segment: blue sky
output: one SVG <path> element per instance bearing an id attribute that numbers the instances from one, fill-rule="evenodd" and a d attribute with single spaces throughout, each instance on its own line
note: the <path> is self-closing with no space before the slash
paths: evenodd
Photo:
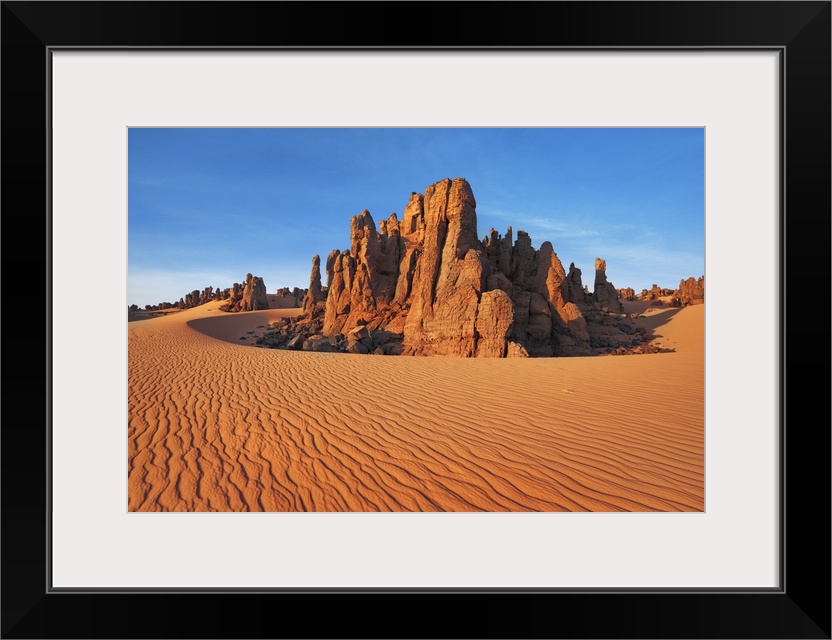
<path id="1" fill-rule="evenodd" d="M 592 289 L 595 257 L 606 259 L 608 279 L 618 288 L 678 287 L 680 279 L 704 275 L 704 129 L 466 128 L 462 129 L 132 128 L 128 136 L 128 303 L 141 305 L 174 302 L 189 291 L 210 286 L 227 288 L 250 273 L 263 277 L 269 293 L 282 286 L 307 288 L 312 256 L 349 247 L 349 218 L 367 208 L 377 223 L 396 211 L 399 219 L 411 193 L 445 178 L 465 177 L 471 185 L 477 202 L 478 233 L 481 239 L 492 227 L 504 235 L 507 227 L 528 232 L 536 249 L 548 239 L 567 270 L 571 261 L 583 271 L 583 281 Z"/>

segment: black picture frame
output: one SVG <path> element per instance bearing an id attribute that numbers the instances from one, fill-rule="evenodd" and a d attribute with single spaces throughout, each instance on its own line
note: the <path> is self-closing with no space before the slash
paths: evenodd
<path id="1" fill-rule="evenodd" d="M 2 638 L 497 637 L 648 638 L 830 638 L 832 582 L 830 575 L 830 435 L 829 378 L 814 371 L 829 371 L 830 169 L 830 2 L 749 2 L 624 2 L 396 3 L 396 9 L 382 3 L 186 2 L 2 2 L 2 189 L 4 328 L 1 443 L 2 467 L 1 616 Z M 226 591 L 137 593 L 128 591 L 59 593 L 48 588 L 49 458 L 51 321 L 49 280 L 49 51 L 63 47 L 92 48 L 158 47 L 163 48 L 267 47 L 298 48 L 551 48 L 664 49 L 771 49 L 781 52 L 782 163 L 780 284 L 756 281 L 753 267 L 737 276 L 738 314 L 747 312 L 749 296 L 780 294 L 781 306 L 781 586 L 776 590 L 522 591 L 359 590 L 291 592 Z M 305 612 L 310 607 L 321 612 L 311 620 Z"/>

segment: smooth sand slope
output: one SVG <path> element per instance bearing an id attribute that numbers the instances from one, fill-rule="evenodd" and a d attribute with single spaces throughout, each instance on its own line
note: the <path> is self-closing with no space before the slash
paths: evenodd
<path id="1" fill-rule="evenodd" d="M 129 323 L 128 506 L 131 511 L 699 511 L 704 509 L 704 306 L 662 310 L 630 302 L 627 310 L 645 312 L 639 322 L 661 336 L 655 341 L 677 352 L 651 355 L 534 359 L 477 359 L 369 356 L 281 351 L 248 346 L 270 321 L 299 311 L 283 309 L 234 314 L 220 312 L 216 302 L 164 317 Z"/>

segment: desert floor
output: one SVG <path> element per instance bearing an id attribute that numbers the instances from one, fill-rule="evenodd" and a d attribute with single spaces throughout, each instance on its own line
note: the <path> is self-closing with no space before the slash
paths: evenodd
<path id="1" fill-rule="evenodd" d="M 128 507 L 130 511 L 696 511 L 704 510 L 704 306 L 652 309 L 644 303 L 627 303 L 627 311 L 645 314 L 636 321 L 653 332 L 654 341 L 677 352 L 645 355 L 534 359 L 478 359 L 372 356 L 282 351 L 250 346 L 274 319 L 300 311 L 285 309 L 233 314 L 218 311 L 219 301 L 184 311 L 128 324 Z"/>

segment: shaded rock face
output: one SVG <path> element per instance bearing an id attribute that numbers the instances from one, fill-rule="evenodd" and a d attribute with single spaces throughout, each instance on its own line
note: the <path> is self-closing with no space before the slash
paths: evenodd
<path id="1" fill-rule="evenodd" d="M 501 237 L 492 227 L 488 236 L 483 239 L 483 246 L 491 266 L 492 272 L 497 272 L 506 274 L 511 272 L 512 247 L 512 240 L 513 230 L 509 225 L 505 237 Z"/>
<path id="2" fill-rule="evenodd" d="M 195 290 L 185 295 L 180 301 L 181 303 L 180 308 L 190 308 L 205 304 L 215 299 L 213 287 L 208 286 L 202 292 Z"/>
<path id="3" fill-rule="evenodd" d="M 618 290 L 619 298 L 623 300 L 627 300 L 631 301 L 635 299 L 635 293 L 634 289 L 630 288 L 622 288 Z"/>
<path id="4" fill-rule="evenodd" d="M 249 273 L 246 277 L 244 284 L 235 283 L 230 289 L 226 290 L 228 302 L 220 307 L 220 310 L 232 312 L 247 311 L 264 310 L 269 308 L 265 283 L 261 277 L 256 277 Z"/>
<path id="5" fill-rule="evenodd" d="M 324 319 L 324 331 L 328 334 L 338 334 L 347 322 L 353 309 L 351 298 L 352 285 L 355 278 L 356 262 L 348 249 L 342 254 L 336 249 L 327 258 L 326 268 L 328 283 L 328 288 Z"/>
<path id="6" fill-rule="evenodd" d="M 290 289 L 287 287 L 277 289 L 276 294 L 277 308 L 299 308 L 303 306 L 310 289 L 300 289 L 297 287 Z M 320 296 L 323 298 L 323 291 Z"/>
<path id="7" fill-rule="evenodd" d="M 569 271 L 567 275 L 567 281 L 568 301 L 578 304 L 583 304 L 587 302 L 587 298 L 582 280 L 582 274 L 581 270 L 577 268 L 574 263 L 570 263 Z"/>
<path id="8" fill-rule="evenodd" d="M 704 275 L 697 280 L 692 277 L 681 281 L 677 292 L 677 296 L 681 306 L 687 306 L 700 304 L 704 304 L 704 288 L 705 286 Z"/>
<path id="9" fill-rule="evenodd" d="M 507 293 L 498 289 L 483 293 L 479 305 L 475 326 L 478 337 L 476 345 L 476 356 L 481 357 L 507 357 L 508 343 L 507 339 L 513 323 L 514 311 L 511 299 Z"/>
<path id="10" fill-rule="evenodd" d="M 606 262 L 600 258 L 596 258 L 595 265 L 595 282 L 593 296 L 595 302 L 601 305 L 602 308 L 620 311 L 621 307 L 617 290 L 611 283 L 607 281 L 606 272 Z"/>
<path id="11" fill-rule="evenodd" d="M 242 286 L 238 283 L 235 282 L 227 291 L 227 295 L 226 299 L 230 301 L 220 309 L 227 310 L 239 311 L 241 307 L 240 303 L 242 296 Z"/>
<path id="12" fill-rule="evenodd" d="M 325 297 L 322 290 L 320 264 L 320 255 L 315 255 L 312 260 L 312 268 L 310 276 L 310 284 L 307 292 L 303 300 L 303 314 L 310 314 L 316 311 L 319 304 L 325 302 Z"/>
<path id="13" fill-rule="evenodd" d="M 208 286 L 201 292 L 198 290 L 194 290 L 181 298 L 179 302 L 175 305 L 177 308 L 184 309 L 191 308 L 205 304 L 219 297 L 214 292 L 213 287 Z M 161 303 L 155 308 L 165 308 L 161 305 L 170 305 L 170 303 Z"/>
<path id="14" fill-rule="evenodd" d="M 476 357 L 517 357 L 590 354 L 600 352 L 592 348 L 587 311 L 600 318 L 601 306 L 618 309 L 618 292 L 606 279 L 603 266 L 596 265 L 596 294 L 589 294 L 581 282 L 581 272 L 572 263 L 568 275 L 549 241 L 535 249 L 528 234 L 520 229 L 515 236 L 511 226 L 504 237 L 492 229 L 481 241 L 477 234 L 476 201 L 470 184 L 461 178 L 443 180 L 427 187 L 424 194 L 412 193 L 400 221 L 394 213 L 377 227 L 371 215 L 366 209 L 350 220 L 350 248 L 332 251 L 325 261 L 327 287 L 321 287 L 320 257 L 313 258 L 310 287 L 303 304 L 305 315 L 284 325 L 271 341 L 277 346 L 306 344 L 294 339 L 301 335 L 311 345 L 318 345 L 317 335 L 327 337 L 328 348 L 343 352 Z M 623 342 L 612 346 L 629 347 L 632 337 L 622 330 Z"/>
<path id="15" fill-rule="evenodd" d="M 249 273 L 246 278 L 246 283 L 243 290 L 242 299 L 242 310 L 247 311 L 264 310 L 269 308 L 267 296 L 266 287 L 262 278 L 254 276 Z"/>

